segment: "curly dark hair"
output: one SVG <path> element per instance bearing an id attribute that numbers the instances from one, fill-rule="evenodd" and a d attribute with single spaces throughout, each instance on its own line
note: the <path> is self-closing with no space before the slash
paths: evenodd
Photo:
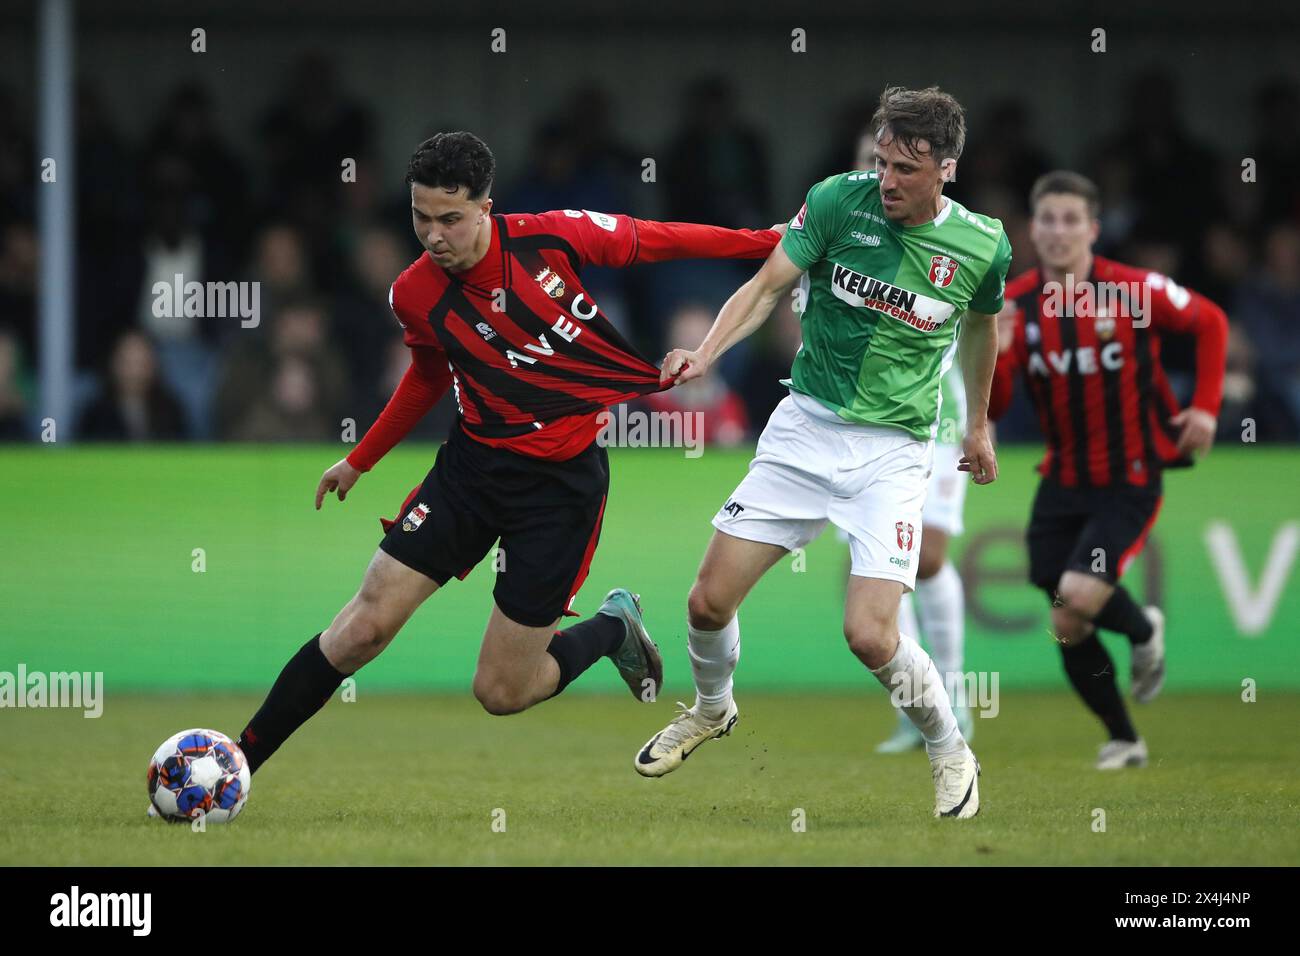
<path id="1" fill-rule="evenodd" d="M 959 158 L 964 148 L 966 133 L 964 110 L 955 98 L 935 86 L 919 90 L 891 87 L 884 90 L 871 123 L 871 130 L 876 137 L 886 127 L 892 136 L 898 138 L 908 152 L 919 156 L 918 143 L 923 140 L 927 141 L 936 163 Z"/>
<path id="2" fill-rule="evenodd" d="M 414 183 L 454 191 L 467 186 L 469 199 L 480 201 L 489 193 L 495 174 L 495 160 L 489 147 L 471 132 L 457 131 L 438 133 L 419 144 L 411 157 L 405 179 L 408 184 Z"/>

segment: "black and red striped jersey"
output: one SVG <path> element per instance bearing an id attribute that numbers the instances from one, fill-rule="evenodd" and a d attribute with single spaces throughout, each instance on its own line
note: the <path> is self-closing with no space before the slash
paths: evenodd
<path id="1" fill-rule="evenodd" d="M 1010 402 L 1015 374 L 1020 371 L 1047 442 L 1047 451 L 1037 470 L 1042 474 L 1070 487 L 1098 487 L 1119 484 L 1144 486 L 1157 480 L 1162 468 L 1190 463 L 1177 455 L 1177 430 L 1169 420 L 1180 410 L 1160 362 L 1161 337 L 1170 332 L 1196 336 L 1197 376 L 1192 405 L 1217 416 L 1221 398 L 1227 339 L 1227 317 L 1215 303 L 1161 275 L 1094 256 L 1090 274 L 1067 290 L 1062 283 L 1045 283 L 1037 268 L 1008 281 L 1004 298 L 1015 307 L 1013 343 L 998 359 L 989 406 L 991 417 L 998 417 Z"/>
<path id="2" fill-rule="evenodd" d="M 369 470 L 451 386 L 454 391 L 462 428 L 474 439 L 538 458 L 571 458 L 594 440 L 599 430 L 598 413 L 609 406 L 660 390 L 660 371 L 636 351 L 606 317 L 578 277 L 582 265 L 620 266 L 678 258 L 758 258 L 766 256 L 780 238 L 773 230 L 736 230 L 693 224 L 655 222 L 584 210 L 565 210 L 534 214 L 492 215 L 490 246 L 482 260 L 460 274 L 446 272 L 425 253 L 402 273 L 391 288 L 390 303 L 412 352 L 412 364 L 390 403 L 347 460 L 362 471 Z"/>

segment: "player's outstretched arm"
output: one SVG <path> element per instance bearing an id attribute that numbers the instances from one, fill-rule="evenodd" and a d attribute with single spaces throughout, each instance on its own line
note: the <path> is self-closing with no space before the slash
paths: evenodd
<path id="1" fill-rule="evenodd" d="M 988 421 L 988 412 L 994 368 L 998 357 L 998 339 L 997 316 L 968 311 L 962 323 L 959 346 L 959 356 L 966 391 L 967 405 L 967 421 L 963 447 L 964 454 L 959 463 L 959 470 L 970 472 L 976 484 L 989 484 L 997 478 L 997 464 Z"/>
<path id="2" fill-rule="evenodd" d="M 315 509 L 319 511 L 327 493 L 336 492 L 339 502 L 344 501 L 347 494 L 360 478 L 362 472 L 350 464 L 345 457 L 324 472 L 318 484 L 315 496 Z"/>
<path id="3" fill-rule="evenodd" d="M 1156 330 L 1194 334 L 1196 354 L 1196 389 L 1189 406 L 1171 417 L 1170 422 L 1178 429 L 1177 454 L 1185 458 L 1201 456 L 1208 452 L 1214 441 L 1226 367 L 1228 321 L 1225 311 L 1206 296 L 1178 286 L 1164 276 L 1153 282 L 1148 276 L 1148 284 L 1152 286 L 1151 303 Z"/>
<path id="4" fill-rule="evenodd" d="M 673 349 L 666 355 L 661 371 L 661 383 L 675 379 L 680 384 L 705 375 L 714 362 L 731 347 L 752 333 L 769 317 L 775 306 L 799 278 L 802 272 L 790 259 L 781 246 L 777 244 L 756 275 L 740 287 L 725 303 L 704 341 L 693 351 L 686 349 Z"/>

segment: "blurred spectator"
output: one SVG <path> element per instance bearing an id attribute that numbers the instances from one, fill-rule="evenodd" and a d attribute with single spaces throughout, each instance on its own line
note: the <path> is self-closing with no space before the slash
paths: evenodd
<path id="1" fill-rule="evenodd" d="M 968 207 L 1001 218 L 1005 217 L 989 211 L 974 201 L 972 189 L 988 190 L 1000 186 L 1011 199 L 1010 210 L 1023 216 L 1028 213 L 1028 196 L 1035 180 L 1051 168 L 1051 160 L 1033 133 L 1029 108 L 1023 100 L 1008 98 L 994 102 L 986 111 L 983 119 L 972 125 L 972 137 L 959 162 L 957 178 L 947 192 Z"/>
<path id="2" fill-rule="evenodd" d="M 268 171 L 269 214 L 294 222 L 302 231 L 314 274 L 328 280 L 341 273 L 340 250 L 336 244 L 338 210 L 346 205 L 345 190 L 357 185 L 342 181 L 342 164 L 345 159 L 356 159 L 359 167 L 371 160 L 373 149 L 373 119 L 369 111 L 342 92 L 333 60 L 319 52 L 302 56 L 291 69 L 283 92 L 262 117 L 257 130 L 264 150 L 263 168 Z"/>
<path id="3" fill-rule="evenodd" d="M 35 155 L 29 123 L 20 110 L 18 102 L 7 87 L 0 86 L 0 228 L 14 221 L 29 221 L 35 218 L 35 194 L 33 189 L 31 159 Z"/>
<path id="4" fill-rule="evenodd" d="M 659 164 L 659 175 L 667 186 L 669 220 L 698 222 L 737 228 L 761 228 L 770 225 L 768 167 L 760 133 L 738 114 L 733 87 L 727 79 L 716 75 L 695 79 L 686 89 L 683 125 L 669 146 L 666 161 Z"/>
<path id="5" fill-rule="evenodd" d="M 855 170 L 861 150 L 861 139 L 869 133 L 870 123 L 878 102 L 877 96 L 865 95 L 846 102 L 839 107 L 834 118 L 827 131 L 828 147 L 804 182 L 797 184 L 799 203 L 811 186 L 831 175 Z M 778 218 L 783 215 L 791 218 L 798 209 L 798 204 L 787 213 L 785 209 L 778 210 Z"/>
<path id="6" fill-rule="evenodd" d="M 282 304 L 311 294 L 314 288 L 307 249 L 301 231 L 294 226 L 281 221 L 272 221 L 262 228 L 254 241 L 255 252 L 251 268 L 252 279 L 260 284 L 259 299 L 263 314 L 272 315 L 279 311 Z"/>
<path id="7" fill-rule="evenodd" d="M 96 82 L 83 76 L 76 85 L 76 221 L 77 225 L 76 362 L 79 369 L 95 372 L 103 368 L 108 355 L 123 332 L 140 324 L 137 306 L 140 297 L 142 216 L 140 183 L 143 160 L 120 135 L 115 118 L 109 113 Z"/>
<path id="8" fill-rule="evenodd" d="M 11 330 L 25 354 L 35 356 L 38 337 L 36 325 L 36 278 L 38 247 L 35 233 L 30 223 L 15 221 L 4 227 L 0 239 L 0 331 Z"/>
<path id="9" fill-rule="evenodd" d="M 223 437 L 254 440 L 253 435 L 273 436 L 278 439 L 304 439 L 337 438 L 347 401 L 348 377 L 344 360 L 327 339 L 328 321 L 323 303 L 309 298 L 285 304 L 279 313 L 272 315 L 260 333 L 246 338 L 228 357 L 220 382 L 217 399 L 218 433 Z"/>
<path id="10" fill-rule="evenodd" d="M 589 209 L 603 211 L 627 212 L 627 189 L 607 169 L 584 163 L 582 138 L 578 131 L 586 122 L 582 122 L 550 119 L 535 131 L 525 172 L 504 196 L 499 212 L 538 212 L 557 209 Z M 639 176 L 639 166 L 627 171 L 626 177 Z"/>
<path id="11" fill-rule="evenodd" d="M 1136 191 L 1137 172 L 1134 165 L 1122 155 L 1104 154 L 1095 160 L 1095 179 L 1101 195 L 1100 230 L 1096 251 L 1105 256 L 1114 256 L 1132 232 L 1142 213 L 1140 201 Z"/>
<path id="12" fill-rule="evenodd" d="M 181 404 L 160 378 L 156 353 L 147 336 L 139 331 L 132 330 L 123 334 L 113 348 L 104 384 L 82 414 L 77 432 L 78 438 L 95 441 L 163 441 L 184 439 L 188 433 Z"/>
<path id="13" fill-rule="evenodd" d="M 560 209 L 585 209 L 601 211 L 628 212 L 627 190 L 610 170 L 602 165 L 608 158 L 605 146 L 586 141 L 586 148 L 594 151 L 591 157 L 584 157 L 584 136 L 578 130 L 586 124 L 586 116 L 580 121 L 550 119 L 535 131 L 529 161 L 524 174 L 503 197 L 497 209 L 502 212 L 538 212 Z M 588 266 L 583 269 L 583 283 L 613 324 L 626 334 L 630 331 L 627 304 L 627 276 L 625 270 Z M 629 181 L 640 169 L 626 171 Z M 588 165 L 594 156 L 595 165 Z"/>
<path id="14" fill-rule="evenodd" d="M 393 231 L 379 227 L 368 227 L 360 233 L 353 248 L 345 291 L 338 297 L 333 331 L 338 341 L 347 343 L 346 356 L 353 388 L 354 405 L 367 405 L 376 381 L 381 377 L 388 361 L 387 350 L 392 342 L 402 343 L 402 333 L 388 301 L 391 286 L 410 263 L 407 248 Z"/>
<path id="15" fill-rule="evenodd" d="M 337 439 L 341 429 L 323 408 L 322 377 L 319 361 L 301 354 L 287 353 L 275 357 L 268 379 L 257 398 L 231 429 L 228 437 L 237 441 L 326 441 Z"/>
<path id="16" fill-rule="evenodd" d="M 572 130 L 576 149 L 578 166 L 586 176 L 601 183 L 614 194 L 616 204 L 611 209 L 644 217 L 646 204 L 642 179 L 642 161 L 647 155 L 624 142 L 614 128 L 613 119 L 616 113 L 609 92 L 595 80 L 589 80 L 576 87 L 569 96 L 566 106 L 567 115 L 581 117 L 581 122 L 575 123 Z"/>
<path id="17" fill-rule="evenodd" d="M 19 343 L 15 334 L 0 327 L 0 441 L 19 441 L 32 437 L 26 421 L 27 404 L 21 380 L 22 372 Z"/>
<path id="18" fill-rule="evenodd" d="M 702 432 L 695 433 L 695 438 L 707 444 L 729 447 L 738 444 L 747 437 L 748 419 L 743 401 L 728 386 L 720 375 L 712 374 L 671 389 L 646 396 L 638 405 L 653 412 L 693 414 L 701 413 Z M 700 343 L 715 320 L 713 310 L 702 306 L 685 306 L 671 317 L 667 325 L 670 341 Z"/>
<path id="19" fill-rule="evenodd" d="M 146 219 L 140 248 L 140 283 L 133 325 L 147 332 L 156 344 L 164 378 L 184 404 L 193 436 L 202 440 L 211 436 L 211 402 L 217 365 L 215 343 L 221 322 L 236 322 L 237 318 L 189 314 L 175 307 L 175 287 L 179 284 L 183 292 L 190 283 L 234 280 L 227 265 L 213 259 L 210 245 L 200 233 L 191 201 L 193 171 L 178 156 L 168 153 L 155 157 L 150 164 L 147 183 Z"/>
<path id="20" fill-rule="evenodd" d="M 1250 247 L 1239 229 L 1225 222 L 1218 222 L 1208 226 L 1202 238 L 1200 260 L 1203 264 L 1203 269 L 1197 280 L 1196 291 L 1200 292 L 1222 306 L 1226 310 L 1230 310 L 1238 288 L 1247 276 L 1250 265 L 1251 253 Z"/>
<path id="21" fill-rule="evenodd" d="M 1212 171 L 1214 157 L 1210 150 L 1194 137 L 1186 125 L 1176 80 L 1166 71 L 1152 67 L 1133 78 L 1123 98 L 1125 116 L 1118 131 L 1103 140 L 1092 167 L 1102 174 L 1103 207 L 1114 206 L 1107 240 L 1123 241 L 1128 233 L 1114 233 L 1114 217 L 1127 210 L 1129 203 L 1136 203 L 1140 222 L 1151 236 L 1187 245 L 1180 252 L 1191 253 L 1202 222 L 1218 214 L 1213 190 L 1205 189 L 1207 171 Z"/>
<path id="22" fill-rule="evenodd" d="M 1241 289 L 1233 314 L 1249 336 L 1256 359 L 1258 399 L 1254 408 L 1258 423 L 1258 437 L 1263 440 L 1297 435 L 1300 431 L 1300 324 L 1300 229 L 1293 225 L 1279 225 L 1272 228 L 1265 239 L 1262 269 L 1248 280 Z"/>
<path id="23" fill-rule="evenodd" d="M 246 172 L 234 152 L 222 138 L 216 124 L 211 96 L 197 81 L 180 85 L 169 97 L 147 140 L 146 156 L 172 156 L 187 168 L 189 188 L 187 200 L 195 224 L 209 245 L 221 247 L 224 258 L 229 258 L 225 251 L 236 247 L 243 239 L 249 204 Z"/>
<path id="24" fill-rule="evenodd" d="M 1257 160 L 1257 181 L 1245 187 L 1260 191 L 1263 197 L 1261 212 L 1266 224 L 1284 220 L 1300 223 L 1300 90 L 1293 79 L 1279 78 L 1262 86 L 1255 96 L 1254 109 L 1257 132 L 1252 157 Z"/>

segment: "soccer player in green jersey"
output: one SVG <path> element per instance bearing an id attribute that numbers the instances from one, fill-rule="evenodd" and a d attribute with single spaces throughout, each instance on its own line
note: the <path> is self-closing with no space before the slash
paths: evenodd
<path id="1" fill-rule="evenodd" d="M 716 529 L 688 598 L 688 641 L 697 698 L 637 752 L 635 768 L 648 777 L 674 771 L 702 742 L 729 734 L 738 718 L 731 680 L 739 655 L 738 606 L 763 574 L 787 553 L 812 541 L 829 521 L 849 533 L 852 563 L 843 627 L 850 649 L 876 676 L 924 737 L 936 793 L 935 816 L 972 817 L 979 811 L 978 763 L 962 735 L 935 665 L 913 637 L 898 633 L 899 598 L 915 585 L 922 512 L 940 414 L 940 381 L 959 348 L 968 412 L 960 465 L 978 485 L 995 481 L 998 469 L 988 430 L 987 405 L 997 350 L 996 327 L 1011 250 L 1000 222 L 971 212 L 942 194 L 943 184 L 953 178 L 965 138 L 964 111 L 954 98 L 934 87 L 923 90 L 886 89 L 873 120 L 875 169 L 832 176 L 810 188 L 805 203 L 759 272 L 728 299 L 704 341 L 695 350 L 675 349 L 666 356 L 661 374 L 681 382 L 704 375 L 726 350 L 758 328 L 806 270 L 810 289 L 801 320 L 803 340 L 787 383 L 792 393 L 779 404 L 762 433 L 748 474 L 712 521 Z"/>

